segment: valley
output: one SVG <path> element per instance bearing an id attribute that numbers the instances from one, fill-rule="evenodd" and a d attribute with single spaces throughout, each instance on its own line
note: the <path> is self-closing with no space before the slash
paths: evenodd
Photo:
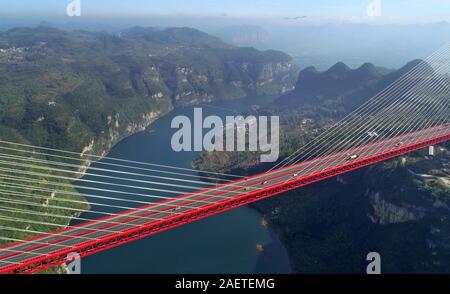
<path id="1" fill-rule="evenodd" d="M 104 156 L 118 143 L 126 137 L 143 131 L 156 120 L 176 109 L 209 102 L 248 99 L 264 100 L 263 96 L 278 95 L 291 90 L 298 70 L 286 54 L 276 51 L 260 51 L 250 48 L 240 48 L 228 45 L 216 38 L 191 28 L 177 28 L 161 29 L 136 27 L 116 33 L 96 33 L 80 31 L 66 31 L 45 27 L 17 28 L 0 33 L 0 147 L 10 155 L 28 158 L 33 162 L 47 162 L 53 158 L 25 145 L 31 145 L 82 153 L 75 161 L 72 178 L 80 178 L 94 161 L 91 156 Z M 34 181 L 25 182 L 20 175 L 40 172 L 52 165 L 42 166 L 40 170 L 23 164 L 11 171 L 6 164 L 0 163 L 0 184 L 5 190 L 3 209 L 7 210 L 0 222 L 4 239 L 0 240 L 1 245 L 35 236 L 30 231 L 45 233 L 66 227 L 71 220 L 90 210 L 89 205 L 70 180 L 53 180 L 66 175 L 55 171 L 49 175 L 39 174 Z M 31 212 L 26 214 L 20 213 L 24 201 L 30 204 L 26 206 Z M 17 216 L 29 220 L 18 224 Z M 67 159 L 65 163 L 74 164 L 73 159 Z M 8 142 L 24 144 L 19 147 Z M 10 230 L 19 225 L 21 230 Z"/>
<path id="2" fill-rule="evenodd" d="M 366 254 L 374 251 L 380 253 L 383 259 L 383 273 L 421 273 L 425 272 L 446 273 L 450 271 L 446 261 L 450 253 L 447 243 L 447 237 L 450 227 L 447 217 L 450 205 L 449 171 L 448 166 L 449 158 L 448 143 L 436 148 L 435 156 L 428 156 L 428 149 L 312 185 L 251 205 L 263 214 L 268 226 L 275 230 L 286 247 L 294 273 L 364 273 Z M 333 123 L 384 88 L 387 84 L 418 62 L 414 61 L 396 71 L 389 70 L 366 64 L 356 69 L 351 69 L 340 62 L 323 73 L 309 67 L 301 72 L 294 91 L 282 96 L 260 111 L 264 113 L 277 113 L 281 116 L 282 135 L 280 152 L 284 158 L 314 138 Z M 197 157 L 192 163 L 195 168 L 252 175 L 263 171 L 269 167 L 260 164 L 256 153 L 237 154 L 210 152 Z"/>

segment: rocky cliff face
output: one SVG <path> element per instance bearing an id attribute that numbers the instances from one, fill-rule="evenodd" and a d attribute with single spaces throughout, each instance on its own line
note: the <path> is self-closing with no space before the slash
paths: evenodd
<path id="1" fill-rule="evenodd" d="M 288 55 L 277 51 L 261 51 L 251 48 L 240 48 L 229 45 L 214 37 L 190 28 L 157 29 L 153 28 L 133 28 L 116 34 L 79 32 L 68 32 L 50 28 L 40 27 L 14 29 L 0 34 L 0 93 L 0 125 L 12 129 L 33 145 L 101 155 L 119 140 L 144 128 L 154 120 L 175 107 L 190 105 L 226 99 L 234 99 L 260 95 L 277 95 L 292 89 L 298 70 Z"/>
<path id="2" fill-rule="evenodd" d="M 373 223 L 382 225 L 391 224 L 396 224 L 403 223 L 420 220 L 424 218 L 426 211 L 424 207 L 419 206 L 415 206 L 408 203 L 403 203 L 399 205 L 393 204 L 386 200 L 381 193 L 368 190 L 365 196 L 369 199 L 372 209 L 372 211 L 368 213 L 368 216 Z"/>
<path id="3" fill-rule="evenodd" d="M 242 98 L 247 96 L 268 95 L 279 95 L 294 89 L 293 79 L 297 72 L 297 67 L 289 62 L 270 62 L 259 64 L 254 64 L 247 62 L 233 64 L 234 67 L 239 68 L 245 77 L 240 76 L 234 77 L 229 77 L 215 76 L 210 73 L 205 74 L 195 68 L 176 68 L 176 87 L 173 88 L 173 99 L 174 105 L 189 105 L 212 102 L 212 101 Z"/>
<path id="4" fill-rule="evenodd" d="M 113 119 L 111 116 L 107 131 L 96 138 L 93 138 L 89 144 L 83 148 L 79 158 L 84 159 L 83 165 L 82 163 L 78 171 L 82 173 L 77 176 L 82 177 L 90 165 L 98 159 L 97 156 L 105 156 L 111 149 L 117 143 L 124 138 L 139 132 L 143 131 L 153 122 L 164 114 L 160 111 L 154 111 L 142 115 L 142 119 L 139 122 L 129 123 L 124 126 L 121 125 L 120 120 L 120 115 L 117 114 Z"/>

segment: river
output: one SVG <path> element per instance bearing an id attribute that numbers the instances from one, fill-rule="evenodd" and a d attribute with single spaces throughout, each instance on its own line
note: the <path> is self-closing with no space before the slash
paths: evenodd
<path id="1" fill-rule="evenodd" d="M 238 274 L 251 273 L 289 273 L 290 269 L 288 257 L 285 249 L 276 235 L 262 224 L 262 216 L 255 210 L 249 207 L 243 207 L 193 223 L 87 257 L 82 260 L 81 269 L 83 274 L 140 273 L 154 274 L 159 273 L 234 273 Z M 121 141 L 110 151 L 109 156 L 123 159 L 176 166 L 190 169 L 190 162 L 199 153 L 193 152 L 185 152 L 177 153 L 172 150 L 170 142 L 174 130 L 169 127 L 173 117 L 179 115 L 193 116 L 193 106 L 174 110 L 150 125 L 146 131 L 138 133 Z M 247 110 L 256 105 L 262 106 L 270 102 L 271 98 L 249 98 L 239 100 L 209 104 L 202 107 L 204 115 L 217 115 L 221 117 L 228 115 L 244 114 Z M 109 204 L 118 205 L 117 201 L 96 199 L 95 202 Z M 101 217 L 90 212 L 82 215 L 82 217 Z M 258 244 L 263 245 L 264 251 L 257 250 Z M 117 212 L 111 208 L 109 212 Z M 120 181 L 107 180 L 119 183 Z M 87 193 L 91 191 L 80 190 Z M 89 180 L 89 175 L 84 177 Z"/>

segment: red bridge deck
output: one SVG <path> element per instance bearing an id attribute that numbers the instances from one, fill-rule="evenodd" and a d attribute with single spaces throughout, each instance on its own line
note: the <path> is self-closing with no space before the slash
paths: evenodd
<path id="1" fill-rule="evenodd" d="M 43 270 L 64 263 L 69 253 L 76 252 L 82 257 L 111 248 L 192 222 L 269 197 L 338 175 L 370 165 L 439 143 L 450 140 L 450 126 L 446 125 L 424 130 L 363 146 L 344 152 L 337 153 L 316 159 L 222 185 L 140 208 L 124 212 L 119 215 L 104 218 L 52 233 L 9 245 L 0 249 L 0 273 L 31 273 Z M 359 156 L 353 160 L 349 160 L 348 151 Z"/>

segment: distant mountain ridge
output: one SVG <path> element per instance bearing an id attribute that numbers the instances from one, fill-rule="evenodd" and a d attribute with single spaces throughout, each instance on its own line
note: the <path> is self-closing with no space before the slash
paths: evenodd
<path id="1" fill-rule="evenodd" d="M 334 109 L 336 113 L 346 113 L 354 109 L 381 91 L 420 62 L 420 60 L 414 60 L 398 70 L 392 70 L 380 67 L 377 67 L 370 63 L 366 63 L 356 69 L 352 69 L 342 62 L 337 63 L 326 71 L 321 72 L 312 67 L 308 67 L 301 71 L 294 90 L 278 98 L 274 104 L 278 107 L 286 109 L 301 109 L 305 110 L 323 107 L 329 110 Z"/>
<path id="2" fill-rule="evenodd" d="M 339 60 L 354 68 L 363 62 L 370 61 L 378 65 L 390 68 L 399 68 L 411 60 L 428 56 L 450 40 L 450 24 L 447 22 L 404 24 L 336 23 L 314 24 L 314 17 L 303 19 L 289 20 L 276 24 L 266 24 L 262 21 L 254 23 L 250 26 L 240 25 L 243 29 L 243 35 L 257 35 L 259 31 L 265 32 L 263 42 L 253 42 L 251 45 L 259 49 L 271 48 L 284 51 L 293 56 L 300 66 L 307 65 L 314 65 L 321 70 L 325 70 Z M 240 30 L 231 28 L 214 34 L 226 40 L 234 40 L 228 36 L 240 36 Z"/>

